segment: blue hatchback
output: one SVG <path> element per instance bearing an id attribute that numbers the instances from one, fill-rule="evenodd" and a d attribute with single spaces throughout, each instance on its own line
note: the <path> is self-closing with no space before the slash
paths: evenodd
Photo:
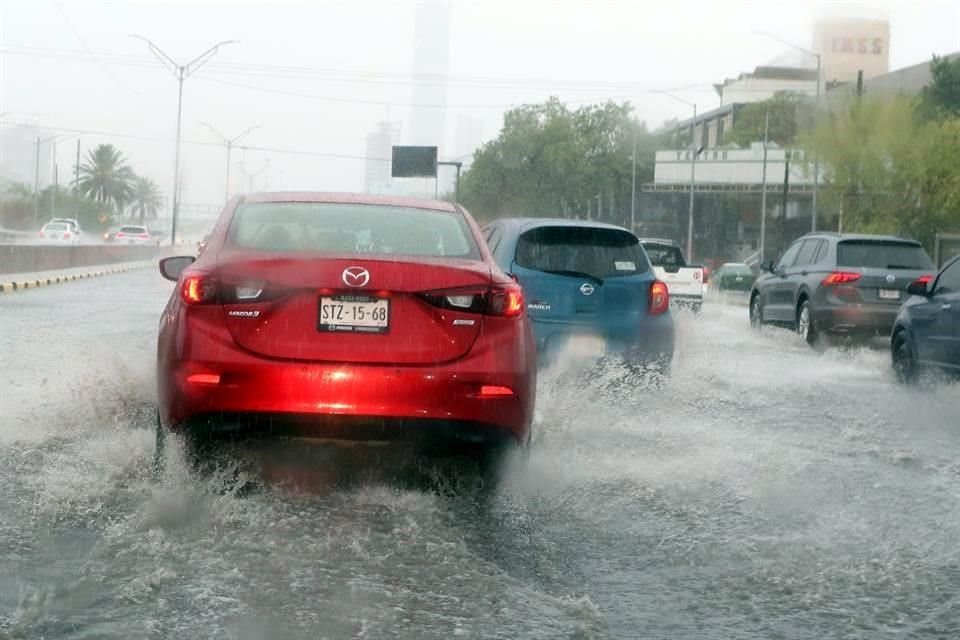
<path id="1" fill-rule="evenodd" d="M 666 285 L 656 279 L 645 252 L 636 236 L 624 228 L 597 222 L 563 219 L 511 218 L 496 220 L 483 229 L 483 235 L 498 265 L 522 284 L 537 343 L 540 364 L 548 364 L 560 353 L 599 359 L 610 356 L 621 356 L 629 365 L 671 361 L 673 355 L 674 331 Z"/>

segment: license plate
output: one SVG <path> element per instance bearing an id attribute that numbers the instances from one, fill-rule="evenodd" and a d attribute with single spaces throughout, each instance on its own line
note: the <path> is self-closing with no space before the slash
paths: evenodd
<path id="1" fill-rule="evenodd" d="M 567 346 L 570 353 L 578 357 L 602 357 L 605 353 L 606 349 L 606 345 L 604 340 L 598 337 L 592 336 L 575 336 L 569 339 Z"/>
<path id="2" fill-rule="evenodd" d="M 342 295 L 329 297 L 320 297 L 318 307 L 318 329 L 323 332 L 356 333 L 369 333 L 380 334 L 387 333 L 389 329 L 390 311 L 388 299 L 370 296 Z"/>
<path id="3" fill-rule="evenodd" d="M 898 290 L 883 289 L 879 289 L 878 295 L 879 299 L 888 300 L 899 300 L 902 293 Z"/>

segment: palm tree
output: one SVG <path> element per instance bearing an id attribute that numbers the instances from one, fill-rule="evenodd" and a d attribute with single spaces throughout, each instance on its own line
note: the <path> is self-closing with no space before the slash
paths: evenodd
<path id="1" fill-rule="evenodd" d="M 122 153 L 111 144 L 101 144 L 89 152 L 87 162 L 80 167 L 80 178 L 76 187 L 80 194 L 112 207 L 116 211 L 120 212 L 133 197 L 135 175 L 128 165 Z"/>
<path id="2" fill-rule="evenodd" d="M 139 224 L 142 226 L 146 217 L 155 218 L 163 205 L 163 196 L 158 186 L 152 179 L 141 177 L 136 177 L 132 194 L 131 211 L 139 215 Z"/>

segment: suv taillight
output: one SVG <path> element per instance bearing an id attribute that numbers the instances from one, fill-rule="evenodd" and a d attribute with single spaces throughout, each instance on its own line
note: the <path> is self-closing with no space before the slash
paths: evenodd
<path id="1" fill-rule="evenodd" d="M 861 273 L 853 272 L 837 271 L 829 274 L 821 283 L 822 286 L 832 286 L 848 284 L 858 281 L 861 277 Z"/>
<path id="2" fill-rule="evenodd" d="M 669 292 L 665 283 L 655 280 L 650 285 L 648 304 L 648 313 L 651 315 L 658 315 L 666 312 L 669 308 Z"/>

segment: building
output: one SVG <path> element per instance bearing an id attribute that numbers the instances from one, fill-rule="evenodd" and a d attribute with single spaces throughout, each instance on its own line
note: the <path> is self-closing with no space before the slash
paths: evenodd
<path id="1" fill-rule="evenodd" d="M 868 96 L 883 97 L 901 95 L 917 95 L 933 81 L 929 61 L 925 62 L 871 77 L 864 75 L 863 86 L 863 95 Z M 827 89 L 827 95 L 831 105 L 855 95 L 857 88 L 855 81 Z M 960 51 L 944 56 L 948 61 L 960 58 Z"/>
<path id="2" fill-rule="evenodd" d="M 412 107 L 408 145 L 437 146 L 443 155 L 446 130 L 447 77 L 449 70 L 449 28 L 451 8 L 447 2 L 423 2 L 417 6 L 413 68 L 414 80 L 411 97 Z"/>
<path id="3" fill-rule="evenodd" d="M 860 70 L 867 79 L 886 74 L 889 70 L 889 51 L 890 29 L 888 21 L 850 18 L 817 21 L 814 31 L 814 50 L 821 55 L 822 75 L 825 82 L 855 82 Z"/>
<path id="4" fill-rule="evenodd" d="M 743 104 L 768 100 L 778 93 L 787 92 L 816 96 L 817 78 L 816 68 L 776 66 L 759 66 L 751 73 L 743 73 L 734 79 L 727 79 L 722 83 L 714 85 L 722 104 Z"/>
<path id="5" fill-rule="evenodd" d="M 380 122 L 374 130 L 367 134 L 366 140 L 364 189 L 366 193 L 379 194 L 391 193 L 392 184 L 390 159 L 392 155 L 392 146 L 398 143 L 400 139 L 401 125 L 397 122 Z"/>

